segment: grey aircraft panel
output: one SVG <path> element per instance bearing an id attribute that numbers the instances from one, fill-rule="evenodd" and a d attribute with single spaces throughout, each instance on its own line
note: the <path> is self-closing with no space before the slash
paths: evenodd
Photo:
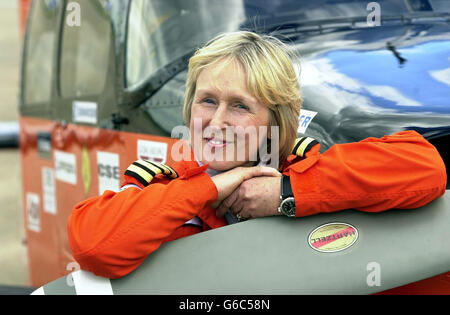
<path id="1" fill-rule="evenodd" d="M 444 196 L 419 209 L 401 210 L 392 210 L 380 213 L 368 213 L 350 210 L 295 219 L 284 217 L 271 217 L 252 220 L 205 232 L 164 244 L 155 252 L 136 270 L 123 278 L 110 280 L 113 294 L 213 294 L 371 294 L 441 274 L 450 270 L 450 194 L 448 189 Z M 358 230 L 358 238 L 353 245 L 339 252 L 325 253 L 314 250 L 308 243 L 308 235 L 319 226 L 334 222 L 348 223 Z M 61 294 L 75 291 L 67 290 L 68 281 L 65 277 L 43 286 L 45 294 L 57 294 L 59 285 Z"/>

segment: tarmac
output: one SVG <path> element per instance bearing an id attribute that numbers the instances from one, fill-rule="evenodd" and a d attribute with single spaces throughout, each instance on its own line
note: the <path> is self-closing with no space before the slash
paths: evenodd
<path id="1" fill-rule="evenodd" d="M 19 148 L 0 148 L 0 294 L 16 293 L 20 294 L 20 290 L 1 290 L 5 286 L 19 286 L 29 286 L 28 268 L 23 209 L 20 152 Z M 19 117 L 17 103 L 17 99 L 19 91 L 20 65 L 22 45 L 22 40 L 19 28 L 19 12 L 17 6 L 17 0 L 0 0 L 0 123 L 6 122 L 17 121 Z"/>

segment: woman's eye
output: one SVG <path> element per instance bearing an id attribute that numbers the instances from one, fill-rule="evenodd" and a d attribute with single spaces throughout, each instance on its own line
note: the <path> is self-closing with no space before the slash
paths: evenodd
<path id="1" fill-rule="evenodd" d="M 237 103 L 233 106 L 235 106 L 235 108 L 246 110 L 248 111 L 249 109 L 249 107 L 241 103 Z"/>
<path id="2" fill-rule="evenodd" d="M 203 100 L 204 103 L 213 104 L 215 104 L 215 101 L 214 100 L 210 98 L 207 98 Z"/>

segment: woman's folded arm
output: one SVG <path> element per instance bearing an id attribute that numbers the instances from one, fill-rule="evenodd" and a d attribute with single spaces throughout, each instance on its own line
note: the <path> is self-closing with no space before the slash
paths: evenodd
<path id="1" fill-rule="evenodd" d="M 407 209 L 420 207 L 439 197 L 444 194 L 447 180 L 445 165 L 436 148 L 415 131 L 405 131 L 380 138 L 369 138 L 357 143 L 339 144 L 334 145 L 322 155 L 315 150 L 305 159 L 290 167 L 290 174 L 296 205 L 297 216 L 305 216 L 323 212 L 331 212 L 351 208 L 369 212 L 377 212 L 393 208 Z"/>
<path id="2" fill-rule="evenodd" d="M 74 257 L 80 265 L 82 269 L 90 271 L 97 275 L 110 278 L 117 278 L 129 273 L 141 264 L 149 254 L 156 250 L 175 230 L 194 217 L 206 205 L 215 201 L 217 197 L 217 189 L 205 171 L 197 174 L 193 173 L 189 176 L 184 176 L 166 183 L 153 183 L 142 189 L 135 187 L 130 187 L 118 193 L 107 191 L 101 196 L 91 198 L 76 205 L 73 210 L 68 222 L 69 241 Z"/>

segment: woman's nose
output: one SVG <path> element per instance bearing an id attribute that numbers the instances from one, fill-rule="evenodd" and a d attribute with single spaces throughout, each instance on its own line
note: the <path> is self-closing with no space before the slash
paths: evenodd
<path id="1" fill-rule="evenodd" d="M 229 124 L 228 119 L 228 115 L 227 108 L 225 104 L 220 104 L 216 109 L 210 121 L 209 125 L 212 126 L 216 127 L 220 129 L 224 128 Z"/>

